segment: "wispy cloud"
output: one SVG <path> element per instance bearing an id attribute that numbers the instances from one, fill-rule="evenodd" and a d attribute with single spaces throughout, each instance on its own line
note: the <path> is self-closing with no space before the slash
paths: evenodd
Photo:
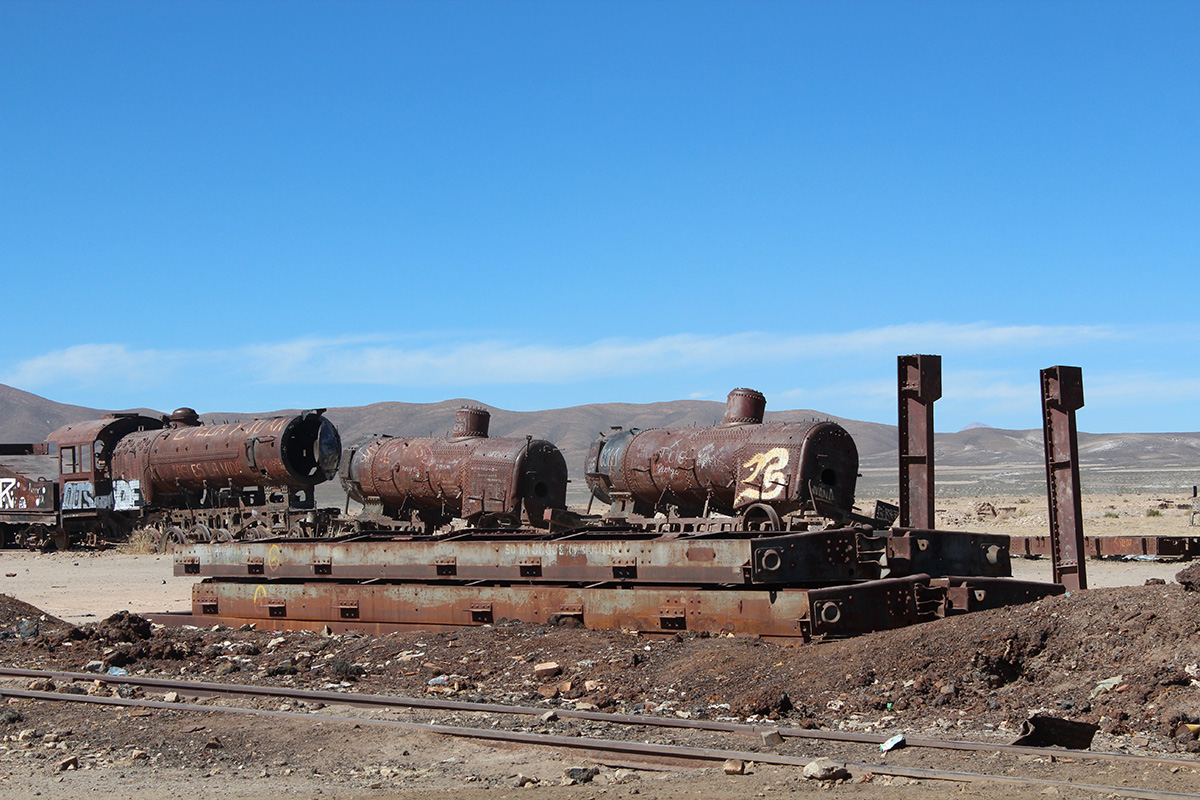
<path id="1" fill-rule="evenodd" d="M 262 384 L 374 384 L 398 386 L 465 386 L 564 383 L 595 378 L 631 377 L 668 371 L 711 371 L 750 364 L 815 362 L 823 359 L 914 352 L 1004 351 L 1118 338 L 1120 334 L 1104 327 L 995 326 L 984 323 L 961 325 L 928 323 L 899 325 L 837 333 L 786 335 L 752 332 L 718 336 L 683 334 L 650 339 L 616 338 L 575 345 L 516 342 L 493 338 L 470 341 L 459 333 L 452 342 L 438 343 L 432 338 L 345 337 L 256 344 L 224 350 L 135 350 L 121 344 L 83 344 L 17 362 L 0 380 L 25 388 L 70 384 L 85 386 L 124 384 L 135 388 L 191 379 L 199 371 L 217 370 L 229 379 Z M 872 384 L 870 392 L 884 394 L 883 384 Z"/>

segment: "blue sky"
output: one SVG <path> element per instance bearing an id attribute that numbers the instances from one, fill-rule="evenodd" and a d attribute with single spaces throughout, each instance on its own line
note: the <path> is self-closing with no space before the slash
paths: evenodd
<path id="1" fill-rule="evenodd" d="M 584 404 L 723 397 L 735 385 L 763 390 L 770 409 L 811 408 L 843 417 L 895 423 L 895 356 L 940 352 L 945 372 L 936 428 L 954 431 L 976 420 L 1007 429 L 1039 427 L 1038 369 L 1060 363 L 1083 367 L 1086 399 L 1079 427 L 1095 432 L 1200 430 L 1200 303 L 1195 300 L 1200 236 L 1200 3 L 1008 2 L 679 3 L 495 2 L 6 2 L 0 4 L 0 369 L 0 381 L 63 402 L 92 406 L 245 411 L 466 397 L 516 411 Z"/>

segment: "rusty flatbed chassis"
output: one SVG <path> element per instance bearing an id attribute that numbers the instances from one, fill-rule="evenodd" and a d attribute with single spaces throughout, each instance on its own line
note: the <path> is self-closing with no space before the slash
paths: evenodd
<path id="1" fill-rule="evenodd" d="M 1085 536 L 1080 555 L 1095 559 L 1142 557 L 1169 560 L 1186 560 L 1200 557 L 1200 536 Z M 1013 536 L 1011 540 L 1011 555 L 1019 557 L 1053 557 L 1053 550 L 1051 536 Z"/>
<path id="2" fill-rule="evenodd" d="M 461 583 L 484 581 L 543 582 L 586 584 L 608 582 L 659 584 L 818 586 L 921 574 L 967 574 L 985 577 L 1006 577 L 1012 575 L 1006 535 L 903 529 L 881 531 L 847 528 L 816 531 L 769 534 L 759 533 L 713 538 L 707 536 L 619 537 L 613 534 L 577 538 L 569 532 L 560 537 L 512 538 L 466 532 L 451 538 L 360 538 L 336 540 L 282 540 L 196 545 L 175 551 L 175 575 L 230 579 L 260 576 L 272 580 L 322 580 L 451 581 Z"/>
<path id="3" fill-rule="evenodd" d="M 578 624 L 594 628 L 633 630 L 650 634 L 671 634 L 686 630 L 716 634 L 747 635 L 794 641 L 849 636 L 929 621 L 944 616 L 1029 601 L 1062 592 L 1062 586 L 1002 578 L 912 576 L 812 589 L 791 588 L 673 587 L 612 585 L 456 585 L 412 583 L 275 582 L 248 580 L 206 580 L 194 585 L 191 615 L 154 615 L 150 618 L 163 624 L 238 625 L 253 623 L 262 629 L 358 631 L 377 634 L 401 630 L 430 630 L 496 624 L 508 619 L 540 624 Z"/>

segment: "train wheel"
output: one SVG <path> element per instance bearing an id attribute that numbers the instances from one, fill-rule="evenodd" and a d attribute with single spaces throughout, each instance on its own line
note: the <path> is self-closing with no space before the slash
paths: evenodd
<path id="1" fill-rule="evenodd" d="M 187 532 L 187 539 L 192 542 L 205 543 L 212 541 L 212 531 L 208 526 L 201 523 L 198 523 L 191 526 Z"/>
<path id="2" fill-rule="evenodd" d="M 164 553 L 172 553 L 188 544 L 188 540 L 187 536 L 182 529 L 177 526 L 171 526 L 164 531 L 161 538 L 159 546 L 159 552 Z"/>
<path id="3" fill-rule="evenodd" d="M 783 530 L 782 522 L 776 510 L 768 505 L 757 503 L 747 508 L 742 517 L 745 530 L 768 531 L 779 531 Z"/>
<path id="4" fill-rule="evenodd" d="M 249 540 L 258 540 L 271 538 L 272 534 L 270 528 L 262 524 L 257 523 L 245 529 L 242 535 L 243 538 Z"/>
<path id="5" fill-rule="evenodd" d="M 211 541 L 214 543 L 226 543 L 234 540 L 234 536 L 228 529 L 222 528 L 216 528 L 211 535 Z"/>

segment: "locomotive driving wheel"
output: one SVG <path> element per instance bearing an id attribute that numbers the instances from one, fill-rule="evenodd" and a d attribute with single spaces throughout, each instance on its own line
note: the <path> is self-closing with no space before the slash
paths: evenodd
<path id="1" fill-rule="evenodd" d="M 756 503 L 747 507 L 742 517 L 743 525 L 746 530 L 767 531 L 780 531 L 784 529 L 782 521 L 777 511 L 771 506 L 761 503 Z"/>
<path id="2" fill-rule="evenodd" d="M 159 546 L 159 552 L 166 553 L 172 553 L 188 544 L 188 537 L 180 527 L 176 526 L 170 526 L 163 532 Z"/>
<path id="3" fill-rule="evenodd" d="M 187 541 L 192 542 L 207 543 L 213 540 L 212 531 L 208 526 L 201 523 L 196 523 L 189 528 L 187 532 Z"/>

